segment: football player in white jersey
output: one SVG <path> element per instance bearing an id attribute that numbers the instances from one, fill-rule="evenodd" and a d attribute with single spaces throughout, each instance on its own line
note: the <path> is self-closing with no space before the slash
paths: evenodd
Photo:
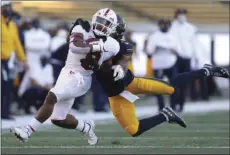
<path id="1" fill-rule="evenodd" d="M 91 145 L 95 145 L 98 140 L 96 135 L 94 131 L 95 125 L 92 120 L 87 121 L 79 120 L 69 113 L 74 101 L 74 98 L 84 95 L 89 89 L 91 85 L 91 78 L 92 70 L 84 69 L 81 65 L 81 59 L 85 58 L 89 52 L 95 53 L 95 57 L 98 57 L 98 64 L 100 65 L 104 61 L 115 55 L 119 52 L 120 48 L 119 43 L 114 39 L 108 36 L 115 31 L 117 20 L 117 16 L 115 12 L 110 9 L 106 8 L 100 10 L 96 12 L 92 19 L 92 26 L 87 30 L 82 27 L 82 25 L 74 25 L 70 31 L 69 46 L 68 56 L 65 65 L 62 70 L 59 76 L 55 86 L 49 91 L 43 105 L 39 110 L 36 116 L 24 127 L 16 127 L 11 129 L 11 132 L 22 142 L 27 141 L 34 131 L 35 131 L 49 118 L 51 118 L 52 123 L 60 127 L 77 130 L 89 136 L 88 143 Z M 123 78 L 121 75 L 119 78 Z"/>

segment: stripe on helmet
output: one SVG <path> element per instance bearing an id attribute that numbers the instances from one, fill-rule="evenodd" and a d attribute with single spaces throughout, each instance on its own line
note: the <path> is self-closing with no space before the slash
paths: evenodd
<path id="1" fill-rule="evenodd" d="M 109 14 L 110 9 L 107 9 L 104 15 L 105 16 L 107 16 L 108 12 Z"/>

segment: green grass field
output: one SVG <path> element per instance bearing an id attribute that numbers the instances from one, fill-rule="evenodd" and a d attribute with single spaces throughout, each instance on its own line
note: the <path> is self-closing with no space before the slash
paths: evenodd
<path id="1" fill-rule="evenodd" d="M 100 125 L 96 127 L 97 134 L 100 139 L 97 146 L 88 146 L 86 137 L 79 134 L 75 131 L 67 130 L 63 130 L 59 128 L 53 128 L 49 131 L 45 130 L 34 133 L 33 137 L 26 143 L 22 144 L 14 137 L 9 133 L 4 133 L 2 136 L 2 153 L 5 154 L 161 154 L 171 153 L 178 154 L 229 154 L 229 112 L 223 112 L 221 113 L 212 113 L 201 116 L 186 116 L 184 117 L 188 124 L 188 128 L 184 129 L 176 125 L 167 124 L 157 127 L 137 138 L 133 138 L 127 135 L 116 123 Z"/>

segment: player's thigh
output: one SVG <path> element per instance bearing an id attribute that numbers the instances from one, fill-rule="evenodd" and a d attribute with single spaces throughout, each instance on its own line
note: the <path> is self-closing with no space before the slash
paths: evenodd
<path id="1" fill-rule="evenodd" d="M 64 101 L 77 97 L 84 95 L 89 89 L 91 85 L 91 75 L 82 75 L 82 74 L 78 72 L 74 72 L 73 74 L 72 70 L 63 68 L 54 87 L 50 91 L 54 93 L 56 96 L 58 101 Z"/>
<path id="2" fill-rule="evenodd" d="M 51 116 L 51 119 L 54 120 L 63 120 L 65 119 L 67 115 L 70 111 L 72 107 L 74 102 L 74 98 L 72 99 L 71 99 L 64 101 L 58 101 L 54 106 L 53 112 Z"/>
<path id="3" fill-rule="evenodd" d="M 146 94 L 146 89 L 148 88 L 149 84 L 151 84 L 148 80 L 143 78 L 144 79 L 140 78 L 136 78 L 136 76 L 131 83 L 126 87 L 126 90 L 129 91 L 134 94 Z"/>
<path id="4" fill-rule="evenodd" d="M 134 103 L 131 102 L 124 98 L 120 96 L 117 96 L 113 97 L 109 97 L 109 101 L 111 109 L 113 113 L 113 114 L 119 123 L 124 129 L 129 128 L 134 128 L 134 130 L 137 130 L 138 128 L 139 122 L 136 116 L 135 107 Z"/>
<path id="5" fill-rule="evenodd" d="M 173 94 L 174 92 L 174 88 L 168 83 L 164 81 L 156 79 L 138 78 L 134 78 L 134 80 L 130 83 L 126 89 L 126 90 L 131 92 L 135 94 Z"/>
<path id="6" fill-rule="evenodd" d="M 130 84 L 124 89 L 131 92 L 134 94 L 139 94 L 140 91 L 138 87 L 139 79 L 138 78 L 134 78 Z"/>

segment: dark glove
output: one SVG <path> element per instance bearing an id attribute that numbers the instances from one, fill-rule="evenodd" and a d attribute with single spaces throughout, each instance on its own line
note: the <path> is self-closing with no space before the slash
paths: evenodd
<path id="1" fill-rule="evenodd" d="M 90 30 L 90 23 L 86 20 L 84 20 L 80 18 L 78 18 L 75 23 L 77 24 L 75 25 L 81 25 L 83 29 L 87 32 L 91 31 Z"/>
<path id="2" fill-rule="evenodd" d="M 89 52 L 86 56 L 86 58 L 80 60 L 81 62 L 81 66 L 86 70 L 93 70 L 94 72 L 98 70 L 99 68 L 98 62 L 94 57 L 92 52 Z"/>

